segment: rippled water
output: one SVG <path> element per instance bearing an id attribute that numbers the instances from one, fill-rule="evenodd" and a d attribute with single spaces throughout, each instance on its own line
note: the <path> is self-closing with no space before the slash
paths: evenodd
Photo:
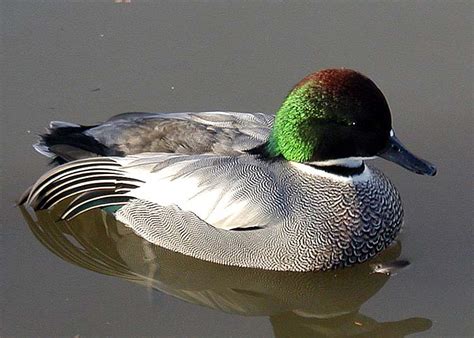
<path id="1" fill-rule="evenodd" d="M 352 335 L 379 336 L 412 334 L 431 336 L 473 335 L 472 184 L 472 3 L 412 2 L 310 2 L 291 4 L 272 2 L 195 2 L 188 4 L 175 2 L 116 4 L 111 0 L 100 4 L 82 3 L 3 1 L 1 5 L 3 62 L 2 67 L 2 230 L 2 299 L 1 336 L 111 335 L 285 337 Z M 311 70 L 335 66 L 354 68 L 373 78 L 388 98 L 397 134 L 411 150 L 438 165 L 438 175 L 434 178 L 418 176 L 382 161 L 377 162 L 398 187 L 405 204 L 405 228 L 400 241 L 377 260 L 408 259 L 412 264 L 394 276 L 370 273 L 372 262 L 348 269 L 323 273 L 282 273 L 226 267 L 196 260 L 150 245 L 101 212 L 94 212 L 69 223 L 57 222 L 57 215 L 44 212 L 35 215 L 15 206 L 15 199 L 48 168 L 47 160 L 34 152 L 30 145 L 51 119 L 92 124 L 124 111 L 198 111 L 202 110 L 275 111 L 290 87 Z"/>

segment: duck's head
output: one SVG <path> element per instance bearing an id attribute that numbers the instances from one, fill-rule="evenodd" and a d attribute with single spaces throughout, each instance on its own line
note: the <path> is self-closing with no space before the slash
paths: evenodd
<path id="1" fill-rule="evenodd" d="M 263 151 L 269 157 L 281 156 L 290 161 L 309 163 L 319 166 L 360 166 L 362 160 L 378 156 L 396 163 L 418 174 L 433 175 L 437 172 L 434 166 L 410 153 L 397 139 L 392 128 L 390 110 L 383 94 L 371 80 L 358 72 L 347 69 L 326 69 L 309 75 L 295 85 L 276 114 L 274 125 L 269 140 L 263 147 Z"/>

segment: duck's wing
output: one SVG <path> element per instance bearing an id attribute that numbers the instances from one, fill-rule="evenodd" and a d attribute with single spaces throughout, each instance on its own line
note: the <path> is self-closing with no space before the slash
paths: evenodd
<path id="1" fill-rule="evenodd" d="M 118 115 L 99 125 L 88 127 L 62 122 L 52 122 L 48 131 L 35 147 L 40 153 L 57 159 L 61 162 L 67 162 L 72 160 L 94 156 L 123 156 L 147 152 L 160 152 L 184 154 L 206 154 L 235 155 L 259 145 L 267 140 L 273 121 L 273 116 L 262 113 L 218 112 L 183 112 L 181 113 L 127 113 Z"/>
<path id="2" fill-rule="evenodd" d="M 116 147 L 125 154 L 135 154 L 145 152 L 160 152 L 186 154 L 201 154 L 208 153 L 224 155 L 232 155 L 254 147 L 267 140 L 274 117 L 261 113 L 217 112 L 210 112 L 188 113 L 180 113 L 122 114 L 113 118 L 101 125 L 86 132 L 104 144 Z"/>
<path id="3" fill-rule="evenodd" d="M 300 270 L 309 269 L 311 265 L 300 265 L 287 258 L 296 256 L 298 233 L 282 226 L 288 204 L 285 194 L 278 190 L 274 177 L 251 156 L 182 155 L 162 154 L 142 154 L 138 157 L 110 158 L 105 157 L 74 161 L 53 169 L 42 177 L 32 188 L 27 202 L 36 209 L 59 208 L 66 204 L 66 210 L 62 217 L 66 220 L 94 208 L 113 207 L 117 219 L 133 229 L 140 236 L 153 243 L 183 254 L 222 264 L 280 270 Z M 278 208 L 278 212 L 270 208 Z"/>
<path id="4" fill-rule="evenodd" d="M 189 155 L 158 153 L 143 153 L 138 155 L 121 158 L 111 158 L 105 157 L 74 161 L 53 169 L 41 177 L 31 190 L 27 202 L 36 209 L 48 209 L 76 195 L 76 199 L 69 203 L 62 218 L 69 219 L 91 209 L 102 207 L 120 207 L 127 204 L 135 198 L 166 207 L 175 206 L 181 210 L 192 213 L 209 225 L 221 229 L 254 229 L 269 226 L 275 223 L 275 217 L 283 218 L 291 207 L 286 195 L 284 179 L 268 168 L 273 165 L 249 155 L 235 156 L 209 155 Z"/>

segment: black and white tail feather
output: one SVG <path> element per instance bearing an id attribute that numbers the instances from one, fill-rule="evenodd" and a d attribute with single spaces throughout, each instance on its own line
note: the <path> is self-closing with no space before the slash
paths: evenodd
<path id="1" fill-rule="evenodd" d="M 97 157 L 76 161 L 57 167 L 43 175 L 30 189 L 27 197 L 23 202 L 32 206 L 34 210 L 50 209 L 62 201 L 76 196 L 76 198 L 70 202 L 67 208 L 62 215 L 61 219 L 69 220 L 91 209 L 115 206 L 120 207 L 134 198 L 126 194 L 132 190 L 141 186 L 144 182 L 139 179 L 125 176 L 125 171 L 121 170 L 121 165 L 111 158 L 101 158 Z"/>

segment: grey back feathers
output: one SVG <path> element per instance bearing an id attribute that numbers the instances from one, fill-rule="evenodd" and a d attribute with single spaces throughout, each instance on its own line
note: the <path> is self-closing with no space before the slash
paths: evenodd
<path id="1" fill-rule="evenodd" d="M 121 156 L 149 152 L 159 152 L 189 154 L 199 154 L 208 153 L 234 155 L 246 150 L 257 146 L 267 140 L 273 121 L 273 116 L 261 113 L 213 112 L 204 112 L 194 113 L 182 112 L 180 113 L 127 113 L 116 115 L 104 123 L 94 126 L 83 126 L 67 122 L 55 121 L 51 122 L 47 133 L 42 135 L 40 141 L 33 147 L 40 153 L 51 158 L 59 164 L 78 159 L 82 159 L 97 156 Z"/>
<path id="2" fill-rule="evenodd" d="M 273 116 L 261 113 L 204 112 L 198 113 L 133 113 L 120 115 L 96 127 L 89 129 L 85 133 L 110 148 L 115 149 L 125 154 L 136 154 L 146 152 L 159 152 L 189 154 L 202 154 L 209 153 L 225 155 L 234 155 L 263 143 L 268 137 L 273 121 Z"/>

